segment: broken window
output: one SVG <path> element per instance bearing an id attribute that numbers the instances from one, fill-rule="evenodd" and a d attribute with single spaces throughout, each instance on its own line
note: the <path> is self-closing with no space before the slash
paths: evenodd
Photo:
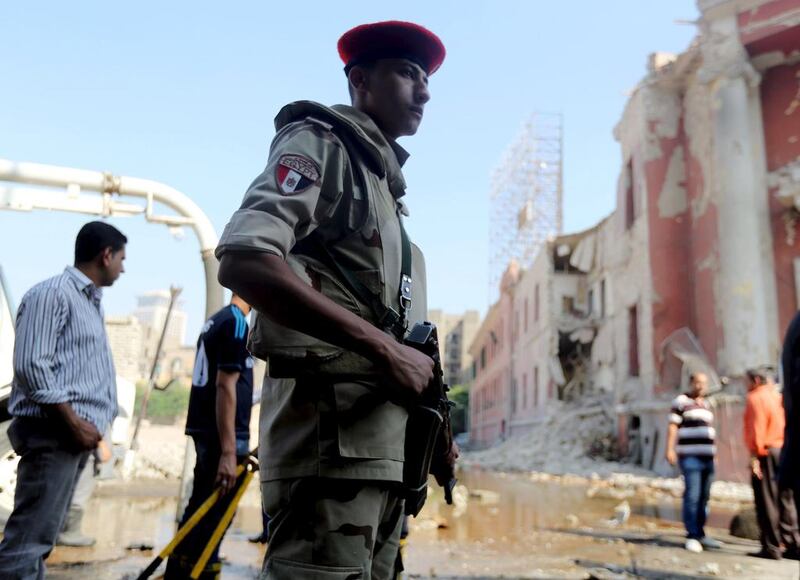
<path id="1" fill-rule="evenodd" d="M 552 391 L 556 389 L 555 394 L 559 400 L 568 401 L 575 400 L 584 395 L 592 387 L 591 376 L 591 352 L 593 341 L 589 336 L 582 333 L 559 331 L 558 358 L 557 364 L 563 374 L 563 379 L 554 383 L 550 380 L 549 387 Z"/>
<path id="2" fill-rule="evenodd" d="M 522 391 L 523 394 L 522 399 L 522 408 L 525 409 L 527 408 L 527 394 L 528 389 L 527 380 L 527 374 L 523 374 Z"/>
<path id="3" fill-rule="evenodd" d="M 633 167 L 633 158 L 631 157 L 625 167 L 623 178 L 624 182 L 623 183 L 625 199 L 625 226 L 626 230 L 630 229 L 633 225 L 636 217 L 635 212 L 635 193 Z"/>
<path id="4" fill-rule="evenodd" d="M 603 318 L 606 316 L 606 282 L 604 278 L 600 283 L 600 317 Z"/>
<path id="5" fill-rule="evenodd" d="M 640 372 L 638 328 L 638 313 L 637 306 L 635 305 L 629 308 L 629 376 L 634 377 L 638 377 Z"/>

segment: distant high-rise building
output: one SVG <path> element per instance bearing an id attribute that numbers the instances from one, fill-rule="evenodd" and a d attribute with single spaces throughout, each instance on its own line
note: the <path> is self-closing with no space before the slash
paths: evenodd
<path id="1" fill-rule="evenodd" d="M 148 375 L 169 308 L 170 294 L 169 290 L 154 290 L 137 297 L 137 307 L 132 315 L 139 321 L 143 329 L 142 346 L 142 351 L 140 359 L 140 368 L 143 377 Z M 188 319 L 187 313 L 181 309 L 183 303 L 179 302 L 174 306 L 164 341 L 163 349 L 171 351 L 177 350 L 184 346 Z"/>
<path id="2" fill-rule="evenodd" d="M 134 316 L 124 317 L 107 317 L 105 322 L 106 330 L 117 374 L 134 383 L 143 377 L 141 366 L 141 361 L 143 345 L 143 328 Z"/>
<path id="3" fill-rule="evenodd" d="M 436 325 L 440 342 L 440 348 L 445 382 L 451 385 L 466 383 L 470 380 L 472 361 L 468 349 L 480 325 L 480 314 L 475 310 L 468 310 L 459 314 L 446 313 L 441 310 L 429 310 L 428 319 Z"/>

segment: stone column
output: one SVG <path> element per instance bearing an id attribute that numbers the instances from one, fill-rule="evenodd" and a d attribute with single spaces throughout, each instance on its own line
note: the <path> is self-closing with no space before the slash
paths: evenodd
<path id="1" fill-rule="evenodd" d="M 716 310 L 722 327 L 723 344 L 718 355 L 719 372 L 736 376 L 748 367 L 774 361 L 776 354 L 777 317 L 772 236 L 769 218 L 765 155 L 759 91 L 760 77 L 750 64 L 746 53 L 739 39 L 735 14 L 708 21 L 702 39 L 703 64 L 698 73 L 699 80 L 707 85 L 711 93 L 711 175 L 704 175 L 711 188 L 718 211 L 719 255 Z"/>

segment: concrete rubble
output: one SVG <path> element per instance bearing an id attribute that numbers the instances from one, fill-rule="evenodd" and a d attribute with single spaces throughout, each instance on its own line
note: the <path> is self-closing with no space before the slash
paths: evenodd
<path id="1" fill-rule="evenodd" d="M 135 452 L 132 470 L 128 475 L 128 479 L 147 480 L 180 479 L 182 472 L 187 438 L 183 434 L 181 429 L 173 425 L 155 425 L 145 423 L 140 433 L 139 440 L 139 449 Z"/>
<path id="2" fill-rule="evenodd" d="M 651 497 L 680 497 L 683 491 L 683 483 L 676 469 L 674 477 L 662 477 L 639 466 L 612 460 L 614 451 L 613 423 L 606 397 L 587 397 L 580 403 L 559 403 L 551 408 L 543 419 L 527 434 L 511 438 L 488 449 L 462 453 L 462 468 L 503 472 L 526 473 L 532 481 L 548 481 L 566 484 L 588 484 L 587 496 L 623 500 L 639 493 L 645 493 Z M 753 499 L 751 486 L 743 483 L 715 481 L 712 486 L 711 496 L 713 501 L 735 504 L 750 503 Z"/>

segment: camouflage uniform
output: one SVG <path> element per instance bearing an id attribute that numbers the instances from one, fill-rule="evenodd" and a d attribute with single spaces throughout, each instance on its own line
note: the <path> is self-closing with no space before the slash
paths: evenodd
<path id="1" fill-rule="evenodd" d="M 273 520 L 263 578 L 390 578 L 398 548 L 402 510 L 401 487 L 407 410 L 389 400 L 373 363 L 356 354 L 276 324 L 258 313 L 250 338 L 251 353 L 269 361 L 270 377 L 294 379 L 264 383 L 260 432 L 261 475 L 265 509 Z M 406 189 L 400 166 L 409 155 L 395 143 L 387 140 L 369 116 L 349 106 L 326 107 L 306 100 L 285 106 L 275 119 L 277 131 L 265 171 L 251 184 L 242 204 L 224 230 L 216 255 L 231 251 L 263 251 L 282 256 L 301 279 L 343 307 L 374 323 L 373 310 L 354 295 L 320 256 L 319 242 L 388 307 L 398 310 L 401 272 L 401 218 L 408 213 L 400 200 Z M 413 295 L 408 324 L 424 320 L 426 313 L 424 258 L 413 245 Z"/>

